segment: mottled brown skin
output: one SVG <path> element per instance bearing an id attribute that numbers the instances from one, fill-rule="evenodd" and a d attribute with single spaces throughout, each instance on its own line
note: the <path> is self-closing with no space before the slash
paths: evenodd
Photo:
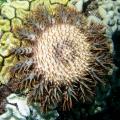
<path id="1" fill-rule="evenodd" d="M 14 80 L 18 81 L 19 85 L 18 84 L 17 89 L 23 90 L 27 89 L 28 103 L 36 102 L 40 102 L 40 108 L 44 111 L 48 110 L 50 106 L 55 106 L 59 104 L 61 105 L 63 110 L 67 110 L 73 107 L 73 101 L 79 101 L 84 102 L 91 101 L 95 95 L 96 85 L 100 83 L 104 84 L 105 78 L 111 68 L 112 58 L 110 51 L 110 44 L 107 39 L 102 32 L 103 27 L 102 25 L 94 24 L 90 26 L 87 26 L 87 21 L 85 17 L 75 10 L 68 8 L 69 7 L 60 6 L 56 8 L 56 12 L 51 14 L 48 12 L 46 7 L 42 6 L 38 6 L 36 10 L 30 13 L 25 19 L 25 23 L 14 31 L 16 37 L 18 37 L 21 41 L 21 48 L 14 48 L 13 53 L 18 57 L 19 55 L 19 60 L 17 64 L 11 68 L 11 81 Z"/>

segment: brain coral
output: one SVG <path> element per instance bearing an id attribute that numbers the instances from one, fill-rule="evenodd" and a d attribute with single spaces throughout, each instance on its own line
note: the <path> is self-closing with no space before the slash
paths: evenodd
<path id="1" fill-rule="evenodd" d="M 39 102 L 42 110 L 47 110 L 51 105 L 54 106 L 60 104 L 64 110 L 72 108 L 74 101 L 79 101 L 83 102 L 90 101 L 94 96 L 95 91 L 97 83 L 104 83 L 105 76 L 106 76 L 111 68 L 112 58 L 110 51 L 110 44 L 105 36 L 102 32 L 103 27 L 102 25 L 94 24 L 90 26 L 87 26 L 87 21 L 85 17 L 75 10 L 68 7 L 61 6 L 57 7 L 55 13 L 49 13 L 45 6 L 40 5 L 25 18 L 23 26 L 18 27 L 14 30 L 15 36 L 19 39 L 21 43 L 21 47 L 12 49 L 12 53 L 18 58 L 18 63 L 12 67 L 10 71 L 11 73 L 11 81 L 14 80 L 19 83 L 17 89 L 23 90 L 27 89 L 28 102 Z"/>

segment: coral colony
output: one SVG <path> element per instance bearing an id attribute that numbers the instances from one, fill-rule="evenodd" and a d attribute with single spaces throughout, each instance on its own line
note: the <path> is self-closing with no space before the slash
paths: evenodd
<path id="1" fill-rule="evenodd" d="M 48 110 L 50 106 L 55 106 L 60 104 L 63 110 L 67 110 L 73 107 L 73 101 L 77 101 L 86 102 L 91 100 L 95 95 L 95 91 L 97 83 L 101 83 L 104 84 L 105 77 L 108 73 L 111 68 L 112 58 L 110 51 L 110 43 L 104 35 L 102 29 L 103 31 L 104 26 L 96 24 L 93 24 L 87 27 L 87 21 L 85 17 L 75 10 L 68 7 L 60 6 L 56 9 L 55 13 L 49 13 L 46 7 L 40 5 L 25 18 L 23 26 L 17 27 L 14 32 L 16 37 L 20 39 L 21 43 L 21 47 L 12 49 L 17 58 L 19 58 L 17 64 L 13 66 L 10 70 L 12 74 L 11 77 L 11 81 L 16 80 L 19 84 L 17 89 L 23 90 L 27 90 L 28 102 L 30 103 L 37 102 L 40 104 L 40 108 L 44 111 Z"/>

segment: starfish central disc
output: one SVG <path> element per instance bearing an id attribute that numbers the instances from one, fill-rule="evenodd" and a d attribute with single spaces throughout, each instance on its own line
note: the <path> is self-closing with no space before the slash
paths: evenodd
<path id="1" fill-rule="evenodd" d="M 76 27 L 72 25 L 66 24 L 57 24 L 59 25 L 54 25 L 50 27 L 41 34 L 37 39 L 37 44 L 35 50 L 36 50 L 35 55 L 37 62 L 37 66 L 38 71 L 42 71 L 44 74 L 46 80 L 52 80 L 57 83 L 69 81 L 75 80 L 73 78 L 77 79 L 79 75 L 80 76 L 83 76 L 84 74 L 84 73 L 88 67 L 91 54 L 90 51 L 90 45 L 86 40 L 86 38 L 84 34 Z"/>

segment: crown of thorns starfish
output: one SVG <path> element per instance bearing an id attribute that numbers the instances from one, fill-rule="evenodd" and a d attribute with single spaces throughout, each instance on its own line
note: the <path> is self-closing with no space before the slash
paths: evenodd
<path id="1" fill-rule="evenodd" d="M 79 100 L 83 102 L 91 100 L 94 95 L 96 85 L 99 81 L 103 82 L 105 75 L 107 75 L 111 67 L 112 58 L 110 51 L 110 45 L 106 38 L 101 31 L 103 27 L 102 25 L 96 25 L 94 24 L 88 27 L 86 25 L 87 23 L 85 17 L 75 10 L 71 9 L 68 7 L 60 6 L 56 8 L 56 12 L 54 14 L 50 14 L 47 9 L 43 6 L 39 6 L 36 10 L 31 12 L 25 19 L 25 21 L 22 27 L 18 27 L 15 31 L 16 35 L 21 41 L 21 47 L 17 48 L 14 48 L 14 54 L 22 59 L 14 66 L 11 69 L 12 74 L 11 79 L 16 79 L 19 83 L 18 89 L 28 89 L 28 98 L 29 102 L 35 102 L 33 101 L 39 102 L 41 107 L 43 110 L 47 109 L 51 105 L 55 105 L 59 103 L 62 104 L 63 110 L 72 108 L 73 102 L 75 100 Z"/>

